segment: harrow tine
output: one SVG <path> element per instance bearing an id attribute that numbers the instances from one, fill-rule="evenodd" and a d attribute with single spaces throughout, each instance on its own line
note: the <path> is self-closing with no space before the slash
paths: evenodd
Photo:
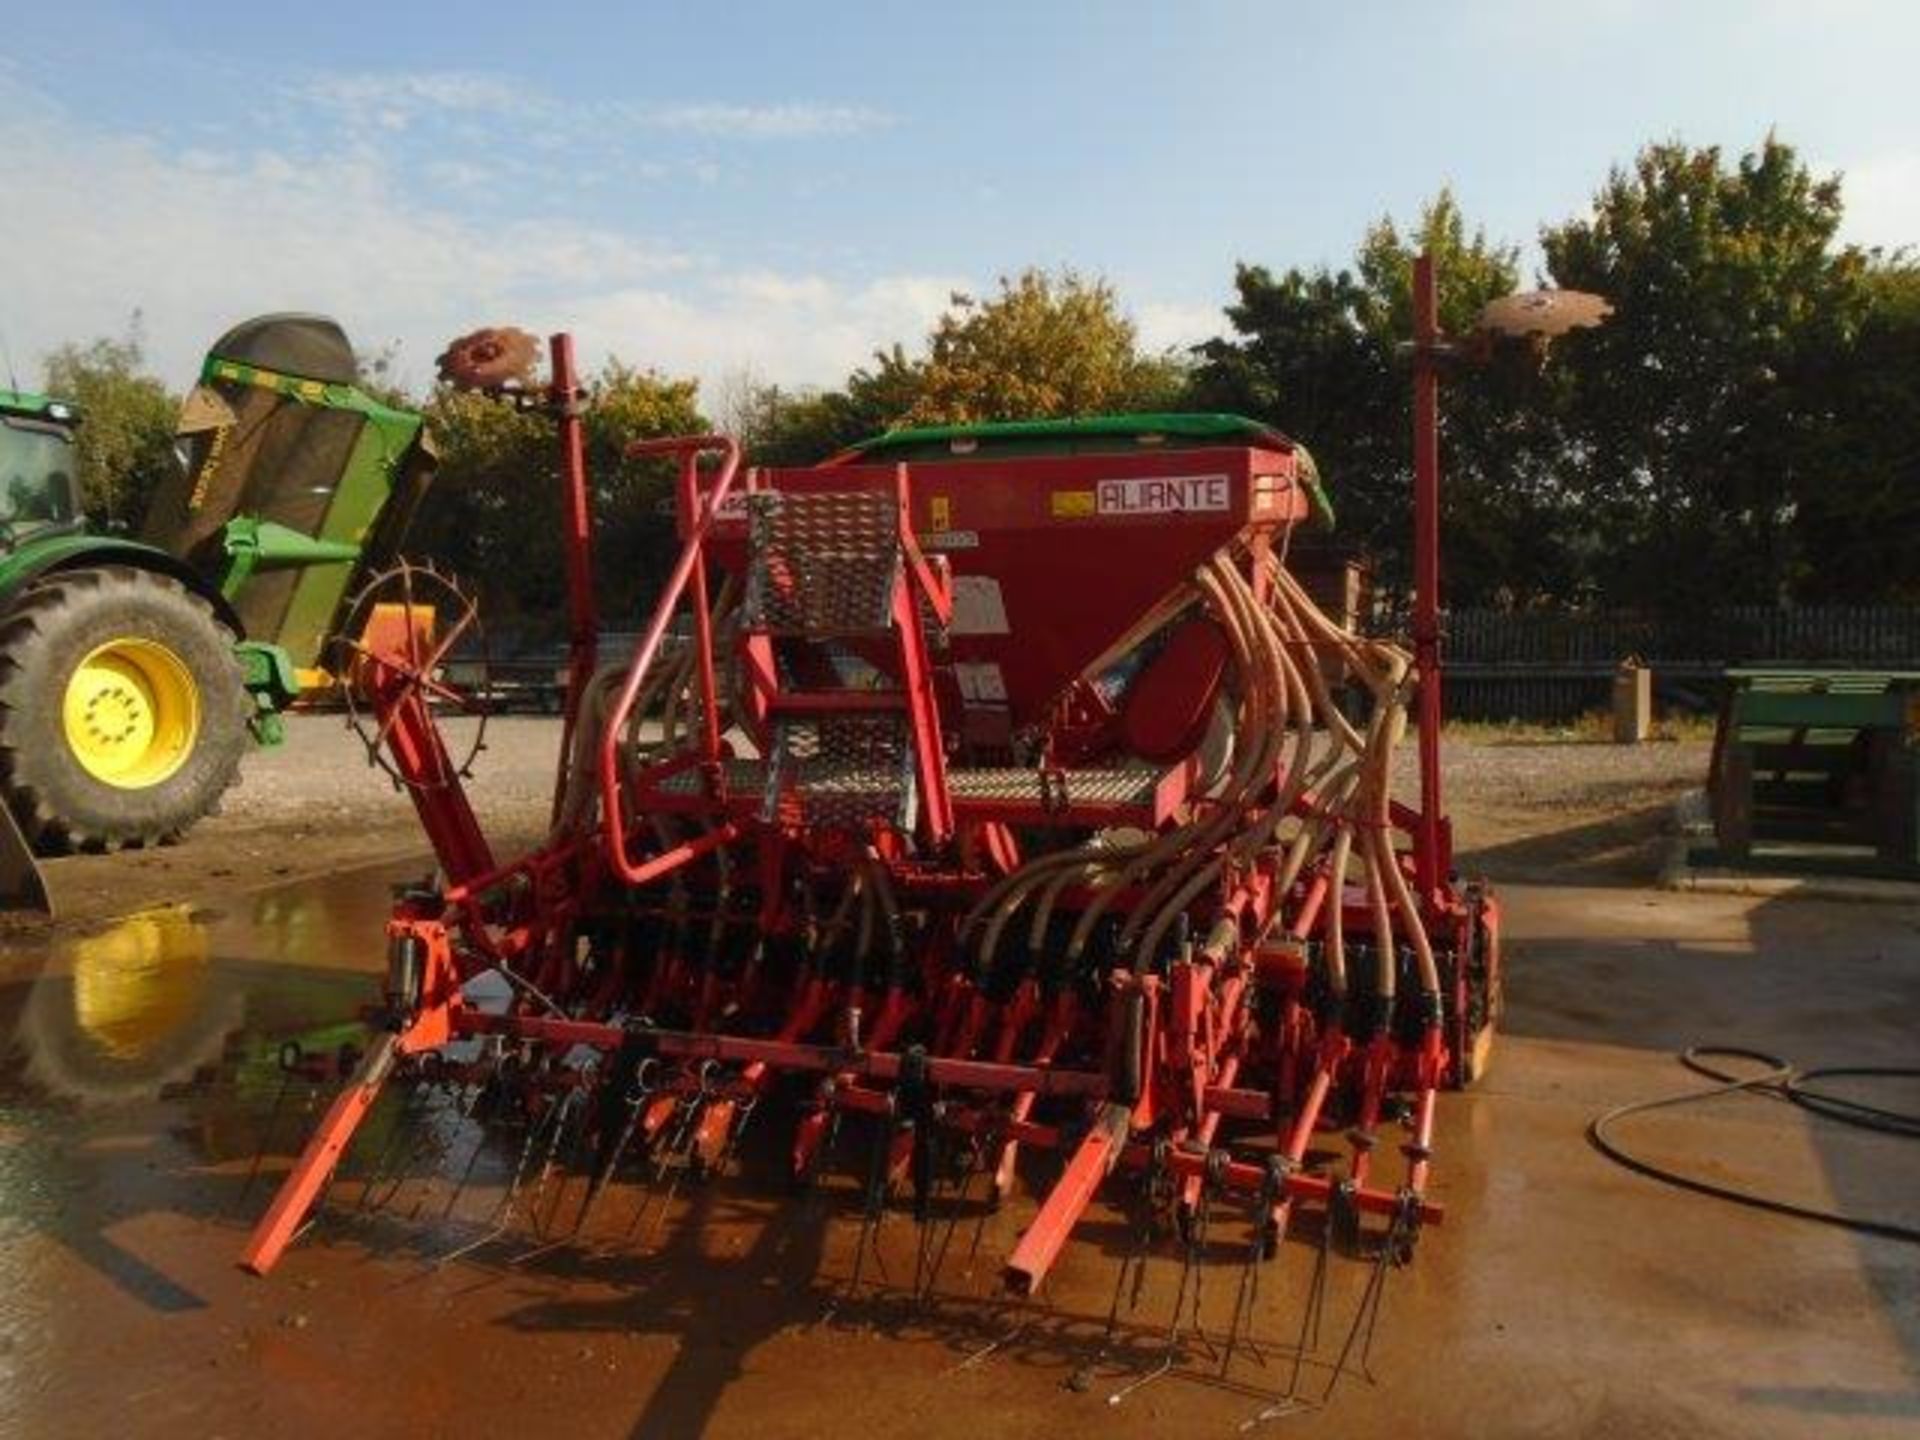
<path id="1" fill-rule="evenodd" d="M 260 1142 L 254 1153 L 245 1181 L 234 1204 L 235 1209 L 246 1200 L 259 1175 L 266 1152 L 271 1143 L 276 1124 L 294 1075 L 294 1068 L 283 1063 L 281 1067 L 281 1080 L 269 1109 L 261 1134 Z"/>
<path id="2" fill-rule="evenodd" d="M 885 1206 L 886 1180 L 895 1128 L 891 1123 L 879 1127 L 873 1147 L 868 1176 L 863 1194 L 862 1221 L 857 1239 L 853 1270 L 848 1291 L 849 1297 L 858 1297 L 866 1255 L 871 1237 L 876 1265 L 880 1268 L 882 1284 L 890 1283 L 883 1256 L 880 1252 L 877 1233 Z"/>
<path id="3" fill-rule="evenodd" d="M 646 1077 L 658 1063 L 648 1056 L 631 1067 L 632 1075 L 627 1077 L 624 1068 L 617 1068 L 611 1083 L 623 1078 L 627 1080 L 626 1093 L 617 1097 L 618 1103 L 625 1106 L 627 1114 L 609 1146 L 603 1134 L 601 1155 L 591 1176 L 572 1230 L 574 1237 L 583 1233 L 588 1219 L 630 1144 L 653 1086 Z M 610 1119 L 618 1113 L 609 1107 L 604 1118 Z"/>
<path id="4" fill-rule="evenodd" d="M 1186 1223 L 1179 1279 L 1167 1328 L 1164 1351 L 1158 1363 L 1107 1396 L 1107 1405 L 1116 1407 L 1132 1394 L 1171 1371 L 1181 1351 L 1181 1316 L 1188 1306 L 1191 1292 L 1191 1329 L 1212 1355 L 1217 1352 L 1200 1325 L 1201 1279 L 1203 1254 L 1213 1183 L 1210 1179 L 1202 1189 L 1200 1203 Z"/>
<path id="5" fill-rule="evenodd" d="M 1301 1325 L 1296 1341 L 1293 1366 L 1285 1396 L 1289 1402 L 1298 1398 L 1302 1368 L 1307 1357 L 1318 1350 L 1328 1277 L 1332 1235 L 1331 1222 L 1323 1222 L 1302 1314 Z"/>
<path id="6" fill-rule="evenodd" d="M 1243 1340 L 1259 1365 L 1266 1366 L 1266 1355 L 1255 1339 L 1255 1327 L 1257 1322 L 1261 1264 L 1267 1259 L 1273 1208 L 1284 1188 L 1284 1170 L 1276 1158 L 1270 1165 L 1256 1205 L 1247 1252 L 1242 1264 L 1233 1313 L 1220 1370 L 1222 1376 L 1226 1375 L 1236 1349 Z"/>
<path id="7" fill-rule="evenodd" d="M 449 1102 L 444 1112 L 430 1112 L 427 1118 L 427 1136 L 416 1149 L 416 1155 L 430 1154 L 430 1160 L 417 1167 L 423 1172 L 419 1191 L 406 1217 L 410 1222 L 418 1219 L 441 1180 L 441 1167 L 451 1153 L 454 1137 L 469 1118 L 472 1103 L 463 1086 L 452 1080 L 439 1082 Z M 436 1113 L 447 1123 L 435 1125 Z"/>
<path id="8" fill-rule="evenodd" d="M 391 1131 L 363 1180 L 360 1195 L 354 1209 L 356 1214 L 365 1214 L 384 1209 L 394 1198 L 405 1181 L 406 1167 L 417 1154 L 417 1148 L 409 1150 L 402 1144 L 417 1135 L 421 1117 L 417 1097 L 423 1085 L 408 1090 L 403 1096 Z M 380 1187 L 396 1169 L 401 1177 L 388 1192 L 386 1198 L 376 1204 L 374 1198 Z M 405 1162 L 399 1160 L 406 1149 Z"/>
<path id="9" fill-rule="evenodd" d="M 1377 1325 L 1387 1272 L 1391 1265 L 1393 1252 L 1391 1245 L 1383 1243 L 1371 1265 L 1367 1282 L 1319 1402 L 1323 1406 L 1329 1401 L 1342 1378 L 1348 1373 L 1348 1363 L 1356 1344 L 1361 1342 L 1360 1373 L 1369 1384 L 1376 1382 L 1368 1366 L 1374 1330 Z"/>
<path id="10" fill-rule="evenodd" d="M 642 1220 L 651 1212 L 656 1216 L 640 1242 L 643 1246 L 651 1244 L 665 1218 L 687 1165 L 689 1152 L 695 1138 L 697 1121 L 707 1099 L 713 1064 L 709 1061 L 703 1063 L 698 1073 L 699 1090 L 693 1097 L 676 1101 L 674 1128 L 664 1143 L 656 1146 L 652 1158 L 652 1175 L 629 1222 L 625 1238 L 632 1240 Z M 659 1209 L 654 1213 L 653 1200 L 657 1193 L 660 1197 Z M 664 1191 L 660 1189 L 662 1180 L 667 1181 Z M 672 1179 L 667 1179 L 668 1170 L 673 1170 Z"/>
<path id="11" fill-rule="evenodd" d="M 549 1145 L 535 1193 L 526 1210 L 534 1238 L 544 1241 L 511 1257 L 506 1263 L 516 1266 L 560 1248 L 571 1240 L 571 1234 L 550 1236 L 552 1225 L 564 1200 L 573 1163 L 580 1158 L 585 1127 L 585 1105 L 579 1102 L 584 1090 L 574 1089 L 561 1101 L 563 1115 L 556 1125 L 553 1139 Z M 541 1200 L 552 1177 L 558 1171 L 559 1181 L 542 1219 Z"/>
<path id="12" fill-rule="evenodd" d="M 1021 1301 L 1019 1309 L 1022 1313 L 1006 1331 L 988 1343 L 972 1352 L 957 1363 L 946 1374 L 952 1375 L 973 1369 L 1001 1350 L 1017 1342 L 1035 1323 L 1033 1296 L 1029 1296 Z"/>
<path id="13" fill-rule="evenodd" d="M 474 1132 L 472 1146 L 458 1182 L 450 1195 L 440 1217 L 443 1222 L 450 1219 L 470 1180 L 487 1143 L 486 1127 L 498 1109 L 499 1101 L 498 1091 L 484 1080 L 477 1086 L 474 1097 L 464 1118 L 472 1121 Z"/>
<path id="14" fill-rule="evenodd" d="M 1150 1172 L 1143 1179 L 1131 1207 L 1134 1212 L 1134 1245 L 1117 1267 L 1114 1289 L 1100 1343 L 1092 1354 L 1068 1380 L 1069 1389 L 1083 1392 L 1091 1387 L 1094 1370 L 1108 1359 L 1118 1324 L 1122 1296 L 1127 1295 L 1129 1316 L 1137 1309 L 1143 1288 L 1146 1262 L 1152 1240 L 1151 1195 L 1154 1178 Z M 1130 1270 L 1133 1277 L 1131 1286 L 1127 1283 Z"/>
<path id="15" fill-rule="evenodd" d="M 812 1180 L 807 1193 L 800 1205 L 793 1207 L 790 1218 L 782 1228 L 776 1251 L 776 1255 L 785 1255 L 795 1236 L 819 1222 L 827 1203 L 822 1179 L 830 1173 L 837 1158 L 842 1116 L 842 1111 L 833 1109 L 811 1169 Z M 831 1314 L 831 1304 L 826 1313 Z"/>
<path id="16" fill-rule="evenodd" d="M 944 1222 L 936 1220 L 930 1228 L 939 1232 L 937 1245 L 928 1234 L 916 1258 L 916 1285 L 923 1304 L 930 1304 L 935 1293 L 939 1275 L 943 1267 L 961 1216 L 976 1177 L 985 1169 L 981 1157 L 991 1150 L 977 1144 L 969 1149 L 966 1166 L 958 1182 L 948 1186 L 950 1197 Z M 919 1283 L 923 1260 L 926 1270 L 924 1284 Z"/>
<path id="17" fill-rule="evenodd" d="M 432 1263 L 437 1268 L 485 1247 L 504 1235 L 511 1224 L 514 1204 L 528 1164 L 541 1136 L 543 1127 L 552 1123 L 557 1107 L 549 1106 L 545 1114 L 527 1124 L 527 1134 L 508 1187 L 494 1210 L 495 1222 L 491 1229 L 479 1237 L 437 1257 Z"/>

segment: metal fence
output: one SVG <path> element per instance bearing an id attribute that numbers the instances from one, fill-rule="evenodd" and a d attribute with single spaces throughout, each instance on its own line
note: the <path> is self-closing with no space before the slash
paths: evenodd
<path id="1" fill-rule="evenodd" d="M 1615 667 L 1632 657 L 1653 668 L 1656 702 L 1669 710 L 1708 711 L 1718 705 L 1723 670 L 1732 665 L 1776 662 L 1833 668 L 1920 670 L 1920 605 L 1730 608 L 1685 615 L 1652 616 L 1625 612 L 1547 612 L 1455 611 L 1446 620 L 1447 713 L 1463 719 L 1561 722 L 1608 707 Z M 1404 624 L 1383 616 L 1381 628 L 1404 633 Z"/>

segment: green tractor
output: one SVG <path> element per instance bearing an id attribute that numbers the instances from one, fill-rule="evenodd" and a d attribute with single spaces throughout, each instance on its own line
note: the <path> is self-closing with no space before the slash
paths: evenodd
<path id="1" fill-rule="evenodd" d="M 337 324 L 317 315 L 270 315 L 238 325 L 214 345 L 182 412 L 177 439 L 183 465 L 158 488 L 139 539 L 89 530 L 76 484 L 75 437 L 83 418 L 59 399 L 0 389 L 0 899 L 48 908 L 32 855 L 149 844 L 178 837 L 219 804 L 249 743 L 279 743 L 282 713 L 306 687 L 327 683 L 321 655 L 356 579 L 392 556 L 429 482 L 434 459 L 421 416 L 382 404 L 360 388 L 352 348 Z"/>

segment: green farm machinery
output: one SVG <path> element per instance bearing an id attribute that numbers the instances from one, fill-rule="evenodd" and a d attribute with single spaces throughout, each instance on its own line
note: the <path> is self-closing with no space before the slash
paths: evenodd
<path id="1" fill-rule="evenodd" d="M 1920 874 L 1920 671 L 1824 670 L 1772 666 L 1730 669 L 1728 699 L 1717 731 L 1709 784 L 1719 856 L 1736 866 L 1750 863 L 1757 843 L 1778 855 L 1784 845 L 1796 860 L 1901 876 Z"/>
<path id="2" fill-rule="evenodd" d="M 158 487 L 138 538 L 90 529 L 78 483 L 76 443 L 83 416 L 58 398 L 0 389 L 0 818 L 0 903 L 49 908 L 34 855 L 150 844 L 176 838 L 213 809 L 235 781 L 248 743 L 278 744 L 282 715 L 304 689 L 326 681 L 321 654 L 357 577 L 392 554 L 431 478 L 432 453 L 421 416 L 383 404 L 359 386 L 352 348 L 338 324 L 319 316 L 279 313 L 244 322 L 215 342 L 182 409 L 177 438 L 182 465 Z"/>

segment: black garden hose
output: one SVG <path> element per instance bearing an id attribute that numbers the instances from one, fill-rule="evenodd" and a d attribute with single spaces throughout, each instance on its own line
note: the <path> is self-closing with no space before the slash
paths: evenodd
<path id="1" fill-rule="evenodd" d="M 1624 1150 L 1607 1132 L 1618 1122 L 1635 1115 L 1682 1106 L 1741 1092 L 1771 1096 L 1842 1124 L 1907 1139 L 1920 1139 L 1920 1113 L 1890 1110 L 1811 1088 L 1818 1081 L 1837 1079 L 1920 1079 L 1920 1067 L 1838 1066 L 1801 1070 L 1777 1056 L 1740 1047 L 1694 1046 L 1677 1057 L 1690 1070 L 1716 1082 L 1711 1088 L 1618 1106 L 1595 1118 L 1586 1129 L 1589 1141 L 1601 1154 L 1630 1170 L 1663 1183 L 1776 1214 L 1831 1225 L 1859 1233 L 1920 1244 L 1920 1227 L 1796 1204 L 1735 1187 L 1721 1185 L 1658 1165 Z M 1739 1060 L 1764 1067 L 1762 1073 L 1744 1079 L 1709 1064 L 1710 1060 Z"/>

